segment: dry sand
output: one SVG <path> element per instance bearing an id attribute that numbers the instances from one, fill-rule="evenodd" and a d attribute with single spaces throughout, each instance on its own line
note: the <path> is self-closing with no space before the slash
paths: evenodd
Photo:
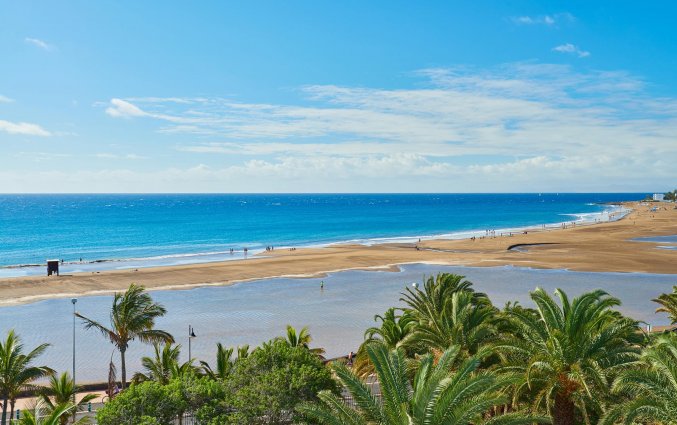
<path id="1" fill-rule="evenodd" d="M 677 209 L 673 209 L 673 204 L 652 204 L 626 203 L 633 211 L 623 219 L 615 222 L 585 225 L 553 230 L 530 229 L 527 234 L 470 240 L 428 240 L 416 244 L 387 244 L 370 246 L 352 245 L 339 245 L 321 248 L 275 251 L 263 257 L 226 262 L 66 275 L 48 277 L 38 276 L 0 279 L 0 305 L 24 303 L 47 298 L 100 294 L 123 290 L 133 283 L 144 285 L 147 289 L 185 289 L 197 286 L 226 285 L 249 280 L 276 277 L 310 277 L 341 270 L 387 268 L 396 270 L 398 264 L 415 263 L 473 266 L 489 266 L 510 265 L 536 268 L 567 269 L 579 271 L 659 273 L 677 274 L 677 250 L 658 249 L 656 243 L 631 241 L 638 237 L 677 235 Z M 511 245 L 525 244 L 523 251 L 507 250 Z M 660 209 L 655 212 L 649 211 L 654 205 Z"/>

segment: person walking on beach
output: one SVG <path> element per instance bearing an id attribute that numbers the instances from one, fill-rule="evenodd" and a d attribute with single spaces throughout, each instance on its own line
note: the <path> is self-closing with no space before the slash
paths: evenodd
<path id="1" fill-rule="evenodd" d="M 324 281 L 321 281 L 320 287 L 322 291 L 324 288 Z"/>

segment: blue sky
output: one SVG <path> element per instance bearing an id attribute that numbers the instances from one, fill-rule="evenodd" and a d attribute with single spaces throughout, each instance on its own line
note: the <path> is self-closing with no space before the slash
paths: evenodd
<path id="1" fill-rule="evenodd" d="M 674 188 L 677 175 L 677 49 L 676 2 L 596 1 L 369 2 L 359 1 L 126 2 L 100 1 L 0 1 L 0 192 L 482 192 L 661 191 Z"/>

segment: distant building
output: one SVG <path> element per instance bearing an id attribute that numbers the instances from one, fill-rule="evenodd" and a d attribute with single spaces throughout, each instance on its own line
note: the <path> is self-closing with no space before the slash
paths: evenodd
<path id="1" fill-rule="evenodd" d="M 653 196 L 653 200 L 656 201 L 663 201 L 664 199 L 664 194 L 660 193 L 654 193 Z"/>

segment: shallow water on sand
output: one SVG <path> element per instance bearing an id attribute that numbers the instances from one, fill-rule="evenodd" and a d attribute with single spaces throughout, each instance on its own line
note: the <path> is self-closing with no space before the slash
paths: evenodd
<path id="1" fill-rule="evenodd" d="M 284 333 L 287 323 L 297 327 L 308 326 L 314 339 L 313 346 L 325 347 L 328 357 L 339 356 L 357 348 L 363 338 L 364 330 L 373 324 L 373 316 L 384 312 L 388 307 L 399 305 L 400 292 L 413 282 L 420 282 L 424 276 L 439 272 L 450 272 L 466 275 L 478 291 L 486 292 L 497 306 L 502 307 L 506 301 L 518 301 L 525 305 L 531 305 L 527 292 L 539 285 L 551 293 L 557 286 L 572 295 L 600 287 L 623 301 L 621 309 L 625 314 L 654 325 L 669 324 L 666 315 L 653 313 L 657 305 L 650 300 L 664 292 L 669 292 L 677 281 L 677 275 L 661 275 L 554 271 L 507 267 L 485 268 L 469 268 L 415 264 L 403 266 L 401 272 L 369 271 L 347 271 L 335 273 L 324 278 L 300 279 L 277 278 L 245 283 L 227 287 L 208 287 L 182 291 L 155 291 L 152 296 L 167 308 L 169 314 L 157 322 L 158 327 L 171 332 L 182 346 L 182 358 L 188 356 L 187 325 L 192 324 L 198 337 L 192 340 L 192 357 L 212 363 L 217 341 L 229 346 L 247 344 L 255 345 Z M 0 308 L 0 337 L 13 328 L 20 334 L 28 350 L 43 342 L 53 344 L 40 359 L 40 363 L 49 365 L 59 371 L 70 370 L 72 362 L 72 307 L 70 299 L 53 299 L 25 305 Z M 81 382 L 102 382 L 106 380 L 108 363 L 113 350 L 109 342 L 94 330 L 86 331 L 76 322 L 77 379 Z M 80 297 L 76 309 L 84 315 L 107 323 L 112 296 Z M 140 356 L 151 354 L 152 348 L 132 341 L 128 354 L 128 379 L 140 366 Z M 324 289 L 320 289 L 320 281 L 324 281 Z M 117 352 L 114 359 L 119 364 Z"/>

